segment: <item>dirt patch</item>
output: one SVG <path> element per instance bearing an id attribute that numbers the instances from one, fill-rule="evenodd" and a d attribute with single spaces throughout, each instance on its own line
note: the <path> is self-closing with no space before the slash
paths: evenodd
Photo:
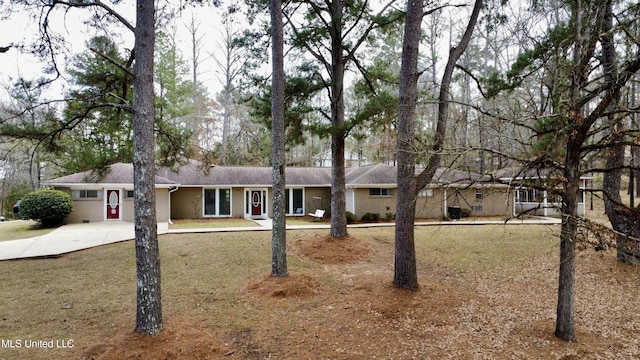
<path id="1" fill-rule="evenodd" d="M 152 337 L 140 334 L 130 330 L 124 330 L 101 342 L 90 347 L 83 355 L 82 359 L 131 359 L 135 358 L 154 359 L 216 359 L 233 354 L 231 350 L 219 342 L 218 337 L 213 334 L 203 325 L 201 321 L 187 314 L 176 314 L 165 319 L 163 323 L 163 330 L 157 335 Z"/>
<path id="2" fill-rule="evenodd" d="M 329 235 L 321 234 L 315 234 L 310 236 L 296 241 L 292 247 L 304 256 L 314 261 L 325 264 L 355 263 L 365 259 L 371 254 L 371 248 L 369 244 L 363 240 L 356 237 L 350 236 L 342 238 L 336 238 Z"/>
<path id="3" fill-rule="evenodd" d="M 270 297 L 279 299 L 296 297 L 301 298 L 317 295 L 320 291 L 318 282 L 310 276 L 298 273 L 291 273 L 285 277 L 275 277 L 270 274 L 263 274 L 249 281 L 243 292 L 249 295 L 254 295 L 260 297 Z"/>

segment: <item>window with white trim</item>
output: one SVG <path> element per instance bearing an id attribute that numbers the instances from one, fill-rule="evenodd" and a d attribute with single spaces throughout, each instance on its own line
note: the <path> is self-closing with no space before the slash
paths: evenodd
<path id="1" fill-rule="evenodd" d="M 540 202 L 539 195 L 537 190 L 532 188 L 519 188 L 516 192 L 516 201 L 519 202 Z"/>
<path id="2" fill-rule="evenodd" d="M 304 209 L 303 202 L 304 204 L 303 188 L 288 188 L 285 193 L 286 195 L 286 203 L 287 208 L 286 215 L 304 215 Z"/>
<path id="3" fill-rule="evenodd" d="M 227 188 L 214 188 L 212 189 L 204 189 L 204 194 L 203 198 L 204 206 L 204 216 L 231 216 L 231 189 Z"/>
<path id="4" fill-rule="evenodd" d="M 369 196 L 393 196 L 393 189 L 383 188 L 370 188 L 369 191 Z"/>
<path id="5" fill-rule="evenodd" d="M 95 190 L 83 189 L 81 190 L 72 190 L 72 198 L 75 199 L 98 199 L 102 198 L 102 191 L 98 190 Z"/>

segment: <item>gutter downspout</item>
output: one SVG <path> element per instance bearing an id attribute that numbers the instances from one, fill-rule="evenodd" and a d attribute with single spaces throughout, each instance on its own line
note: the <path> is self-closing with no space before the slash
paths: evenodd
<path id="1" fill-rule="evenodd" d="M 174 186 L 176 187 L 170 188 L 169 187 L 168 205 L 168 209 L 169 213 L 168 222 L 169 224 L 173 224 L 172 220 L 171 219 L 171 194 L 179 189 L 179 185 Z"/>
<path id="2" fill-rule="evenodd" d="M 514 218 L 517 217 L 516 202 L 517 192 L 516 194 L 517 189 L 515 188 L 514 187 L 513 194 L 513 216 Z"/>

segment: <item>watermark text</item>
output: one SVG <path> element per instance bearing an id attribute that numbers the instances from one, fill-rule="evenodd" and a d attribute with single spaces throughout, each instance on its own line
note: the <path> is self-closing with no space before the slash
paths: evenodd
<path id="1" fill-rule="evenodd" d="M 75 343 L 73 339 L 45 339 L 47 340 L 39 339 L 21 339 L 0 339 L 0 348 L 5 349 L 70 349 L 74 347 Z"/>

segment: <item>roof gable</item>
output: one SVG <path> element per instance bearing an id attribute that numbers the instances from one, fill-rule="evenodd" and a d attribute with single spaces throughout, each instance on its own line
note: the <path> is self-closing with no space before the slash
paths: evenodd
<path id="1" fill-rule="evenodd" d="M 372 165 L 360 167 L 351 167 L 346 175 L 346 183 L 353 186 L 362 185 L 395 185 L 397 181 L 397 171 L 395 167 L 385 164 L 375 164 L 377 165 Z"/>

